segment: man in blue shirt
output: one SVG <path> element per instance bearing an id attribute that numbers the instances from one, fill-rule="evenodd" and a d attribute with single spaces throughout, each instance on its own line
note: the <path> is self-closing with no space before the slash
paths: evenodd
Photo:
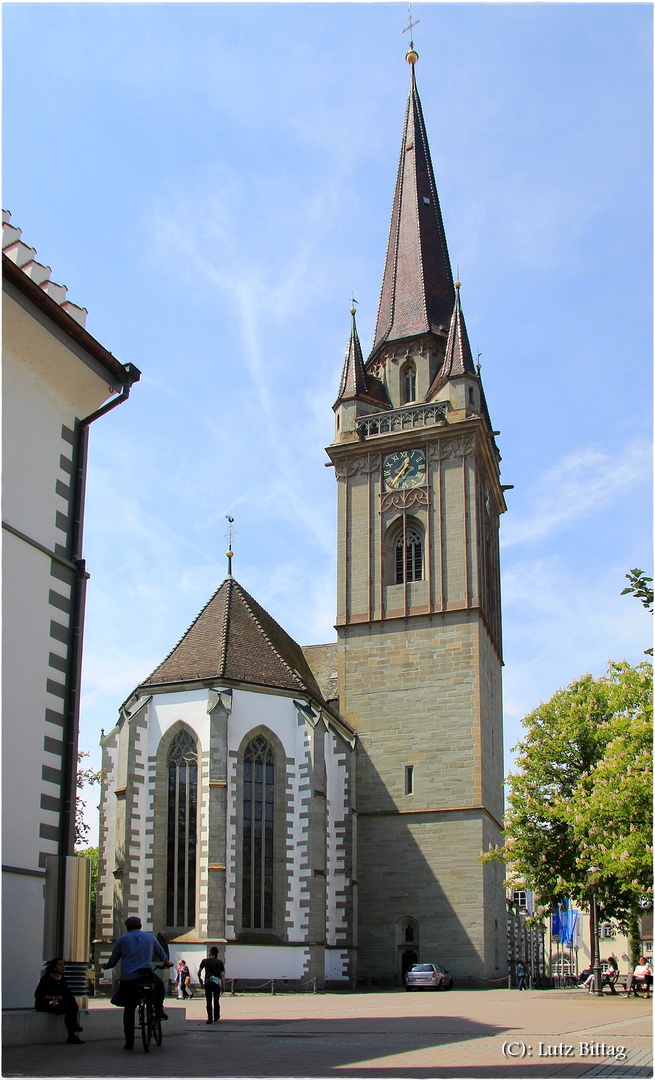
<path id="1" fill-rule="evenodd" d="M 112 998 L 112 1003 L 124 1008 L 123 1022 L 125 1037 L 125 1049 L 134 1049 L 134 1017 L 138 996 L 134 986 L 142 980 L 146 971 L 154 986 L 154 1000 L 158 1017 L 163 1020 L 167 1019 L 163 1006 L 165 991 L 164 982 L 152 971 L 152 960 L 153 956 L 168 967 L 172 965 L 156 938 L 151 934 L 142 931 L 140 918 L 131 915 L 126 921 L 125 925 L 128 932 L 116 941 L 111 956 L 104 966 L 105 970 L 113 967 L 121 960 L 121 971 L 118 991 Z"/>

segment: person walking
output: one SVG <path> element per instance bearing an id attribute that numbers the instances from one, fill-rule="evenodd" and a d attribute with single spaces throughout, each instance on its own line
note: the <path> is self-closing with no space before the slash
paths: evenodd
<path id="1" fill-rule="evenodd" d="M 177 993 L 178 999 L 182 1000 L 193 997 L 193 992 L 191 988 L 191 983 L 190 972 L 188 966 L 184 960 L 180 959 L 178 962 L 178 966 L 176 974 L 172 981 L 177 987 Z"/>
<path id="2" fill-rule="evenodd" d="M 202 972 L 206 972 L 204 983 L 207 1014 L 207 1024 L 218 1022 L 220 1018 L 220 998 L 221 992 L 225 992 L 225 970 L 223 962 L 218 958 L 218 950 L 215 946 L 209 949 L 209 957 L 202 960 L 198 972 L 198 978 L 201 986 L 203 986 Z"/>
<path id="3" fill-rule="evenodd" d="M 67 1043 L 72 1044 L 82 1044 L 83 1040 L 79 1038 L 77 1033 L 83 1030 L 78 1021 L 78 1004 L 65 979 L 65 968 L 64 961 L 60 958 L 54 958 L 47 963 L 44 973 L 35 991 L 35 1009 L 42 1012 L 64 1016 L 64 1022 L 68 1034 Z"/>
<path id="4" fill-rule="evenodd" d="M 124 1009 L 123 1020 L 125 1039 L 124 1049 L 130 1050 L 134 1049 L 134 1018 L 138 995 L 135 987 L 147 976 L 153 985 L 155 1007 L 158 1019 L 163 1020 L 168 1019 L 163 1007 L 165 992 L 164 982 L 152 970 L 152 957 L 159 960 L 167 967 L 173 966 L 155 936 L 143 931 L 141 921 L 137 916 L 130 916 L 125 923 L 127 933 L 118 939 L 114 945 L 111 956 L 102 969 L 106 970 L 112 968 L 121 960 L 121 968 L 119 986 L 111 999 L 111 1003 Z"/>
<path id="5" fill-rule="evenodd" d="M 525 984 L 527 973 L 526 967 L 524 965 L 520 960 L 517 965 L 516 971 L 518 980 L 518 990 L 521 991 L 526 989 Z"/>

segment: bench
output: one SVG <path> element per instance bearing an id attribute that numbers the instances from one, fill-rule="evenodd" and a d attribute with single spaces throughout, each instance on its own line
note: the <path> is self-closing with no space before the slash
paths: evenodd
<path id="1" fill-rule="evenodd" d="M 2 1046 L 12 1046 L 63 1043 L 67 1040 L 63 1016 L 50 1015 L 27 1008 L 25 1009 L 2 1009 Z M 86 1042 L 109 1039 L 123 1040 L 123 1009 L 110 1006 L 80 1011 L 80 1023 L 84 1029 L 80 1037 Z M 165 1036 L 186 1034 L 186 1009 L 182 1007 L 172 1007 L 166 1002 L 166 1011 L 169 1018 L 163 1026 Z"/>
<path id="2" fill-rule="evenodd" d="M 642 980 L 635 980 L 634 975 L 630 972 L 628 975 L 619 978 L 619 985 L 622 986 L 624 995 L 628 996 L 632 995 L 638 997 L 638 991 L 641 987 L 646 991 L 646 995 L 650 996 L 650 989 L 651 985 Z"/>

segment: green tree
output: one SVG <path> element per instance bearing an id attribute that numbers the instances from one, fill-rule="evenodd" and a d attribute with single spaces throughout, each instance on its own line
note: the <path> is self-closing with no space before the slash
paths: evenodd
<path id="1" fill-rule="evenodd" d="M 607 673 L 597 680 L 588 674 L 557 693 L 522 721 L 527 733 L 517 746 L 517 772 L 509 776 L 505 848 L 485 853 L 483 860 L 503 859 L 513 877 L 520 877 L 537 895 L 538 904 L 549 907 L 568 895 L 586 908 L 591 893 L 587 871 L 594 865 L 601 869 L 597 891 L 606 917 L 615 916 L 627 924 L 642 895 L 652 896 L 652 857 L 650 803 L 652 776 L 652 668 L 646 661 L 635 668 L 624 662 L 611 665 Z"/>
<path id="2" fill-rule="evenodd" d="M 645 574 L 641 569 L 635 568 L 625 575 L 631 584 L 622 590 L 621 595 L 634 594 L 642 603 L 647 610 L 653 613 L 654 594 L 652 584 L 653 579 Z"/>
<path id="3" fill-rule="evenodd" d="M 95 770 L 81 767 L 82 760 L 90 756 L 89 751 L 78 751 L 77 759 L 78 763 L 77 774 L 77 794 L 75 808 L 75 846 L 79 847 L 86 844 L 90 829 L 84 820 L 84 811 L 86 803 L 79 794 L 85 787 L 90 786 L 100 785 L 103 777 L 103 769 Z"/>

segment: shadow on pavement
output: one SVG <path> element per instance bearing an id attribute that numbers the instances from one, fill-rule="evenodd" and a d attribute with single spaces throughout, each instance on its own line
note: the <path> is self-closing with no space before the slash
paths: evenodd
<path id="1" fill-rule="evenodd" d="M 535 1062 L 537 1047 L 523 1061 L 504 1057 L 503 1046 L 509 1028 L 456 1016 L 405 1017 L 248 1020 L 228 1020 L 209 1027 L 201 1020 L 188 1020 L 187 1035 L 164 1039 L 163 1046 L 145 1054 L 138 1044 L 133 1052 L 124 1051 L 119 1041 L 90 1042 L 82 1046 L 57 1045 L 5 1048 L 3 1055 L 3 1077 L 178 1077 L 256 1077 L 397 1078 L 469 1077 L 564 1078 L 598 1074 L 599 1066 L 610 1065 L 612 1078 L 649 1077 L 653 1071 L 638 1068 L 603 1058 L 566 1060 L 557 1057 Z"/>

